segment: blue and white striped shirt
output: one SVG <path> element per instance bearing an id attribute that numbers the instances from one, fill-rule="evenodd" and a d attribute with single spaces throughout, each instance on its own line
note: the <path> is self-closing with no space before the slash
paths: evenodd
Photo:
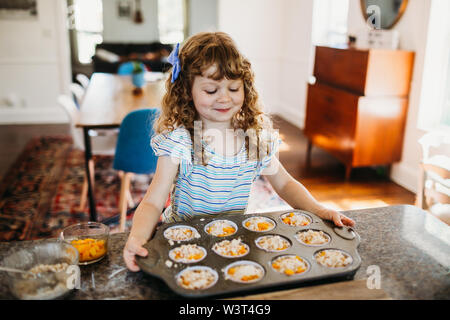
<path id="1" fill-rule="evenodd" d="M 223 213 L 242 212 L 246 210 L 252 184 L 264 168 L 269 164 L 272 157 L 278 151 L 279 139 L 274 139 L 270 149 L 272 151 L 260 161 L 248 159 L 245 143 L 236 155 L 230 157 L 217 154 L 208 145 L 203 144 L 205 153 L 208 153 L 208 161 L 207 165 L 193 163 L 193 149 L 190 134 L 184 127 L 178 127 L 173 131 L 156 135 L 151 139 L 151 146 L 157 156 L 170 156 L 180 160 L 180 167 L 171 196 L 171 208 L 163 213 L 163 221 L 171 222 L 189 219 L 195 216 L 204 215 L 209 216 Z"/>

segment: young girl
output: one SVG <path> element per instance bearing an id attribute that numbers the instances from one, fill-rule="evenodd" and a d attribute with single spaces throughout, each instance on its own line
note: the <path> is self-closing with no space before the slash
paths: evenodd
<path id="1" fill-rule="evenodd" d="M 252 182 L 261 175 L 265 176 L 279 196 L 294 208 L 309 211 L 324 219 L 332 220 L 337 226 L 354 225 L 354 221 L 336 211 L 324 207 L 313 198 L 303 185 L 290 176 L 279 162 L 276 155 L 280 141 L 268 118 L 262 111 L 254 85 L 254 78 L 250 62 L 241 55 L 233 41 L 226 33 L 200 33 L 189 38 L 180 51 L 178 45 L 168 59 L 173 64 L 172 73 L 166 84 L 167 91 L 163 99 L 161 115 L 155 124 L 156 135 L 151 140 L 152 147 L 158 157 L 157 169 L 152 181 L 134 216 L 131 231 L 124 249 L 124 259 L 130 271 L 139 271 L 134 255 L 145 256 L 149 253 L 143 246 L 149 239 L 162 213 L 163 222 L 181 221 L 199 215 L 217 215 L 221 213 L 242 212 L 246 210 Z M 170 191 L 172 204 L 162 212 Z"/>

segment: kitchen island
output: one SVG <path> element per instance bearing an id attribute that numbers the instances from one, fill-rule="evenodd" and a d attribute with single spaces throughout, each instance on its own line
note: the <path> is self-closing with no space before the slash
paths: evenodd
<path id="1" fill-rule="evenodd" d="M 353 280 L 365 280 L 378 271 L 380 272 L 380 286 L 392 299 L 450 299 L 450 227 L 426 212 L 416 207 L 408 205 L 402 205 L 343 212 L 356 221 L 355 231 L 360 235 L 361 241 L 358 251 L 363 261 Z M 99 262 L 81 267 L 81 287 L 72 291 L 66 298 L 79 300 L 90 299 L 182 299 L 170 290 L 164 282 L 141 271 L 136 273 L 127 270 L 122 257 L 122 252 L 128 233 L 117 233 L 110 236 L 108 255 Z M 0 261 L 10 253 L 39 242 L 52 240 L 36 240 L 19 242 L 0 243 Z M 7 274 L 3 272 L 0 275 L 0 299 L 14 299 L 7 286 Z"/>

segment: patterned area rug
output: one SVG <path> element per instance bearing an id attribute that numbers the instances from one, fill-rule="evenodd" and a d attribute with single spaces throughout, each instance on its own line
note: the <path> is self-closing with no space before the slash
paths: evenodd
<path id="1" fill-rule="evenodd" d="M 0 241 L 24 240 L 57 237 L 62 229 L 69 225 L 89 220 L 88 207 L 82 213 L 78 209 L 84 173 L 84 154 L 73 148 L 71 136 L 46 136 L 33 139 L 29 142 L 22 153 L 0 183 Z M 117 173 L 112 167 L 113 158 L 106 156 L 96 156 L 95 161 L 95 191 L 98 219 L 101 220 L 118 214 L 118 207 L 120 183 Z M 286 204 L 273 190 L 270 184 L 265 179 L 258 179 L 253 186 L 249 203 L 248 212 L 261 212 L 289 208 Z M 149 176 L 137 175 L 132 182 L 132 197 L 136 204 L 142 199 L 151 180 Z M 118 225 L 111 225 L 112 232 L 118 232 Z M 126 224 L 130 227 L 132 215 L 130 216 Z"/>

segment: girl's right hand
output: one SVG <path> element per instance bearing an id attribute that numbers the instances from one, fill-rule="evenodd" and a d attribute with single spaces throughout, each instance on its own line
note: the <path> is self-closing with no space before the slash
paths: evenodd
<path id="1" fill-rule="evenodd" d="M 136 272 L 140 270 L 139 266 L 136 263 L 135 256 L 138 255 L 143 257 L 147 256 L 148 252 L 143 246 L 146 242 L 146 241 L 135 237 L 130 235 L 124 248 L 123 255 L 125 263 L 127 267 L 130 271 Z"/>

